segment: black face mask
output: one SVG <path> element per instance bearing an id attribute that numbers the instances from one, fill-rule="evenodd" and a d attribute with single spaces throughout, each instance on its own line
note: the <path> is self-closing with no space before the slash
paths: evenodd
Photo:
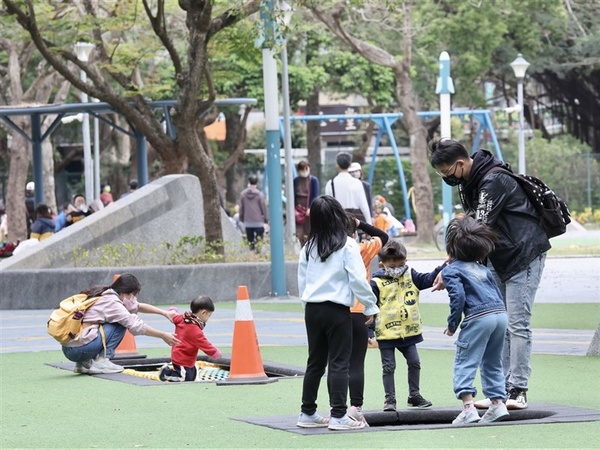
<path id="1" fill-rule="evenodd" d="M 462 180 L 462 179 L 455 176 L 456 175 L 452 175 L 447 177 L 442 177 L 442 179 L 447 185 L 452 186 L 457 186 L 461 184 Z"/>

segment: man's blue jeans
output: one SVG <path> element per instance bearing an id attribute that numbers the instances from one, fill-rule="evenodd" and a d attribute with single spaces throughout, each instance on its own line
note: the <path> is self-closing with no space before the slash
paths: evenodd
<path id="1" fill-rule="evenodd" d="M 505 342 L 503 360 L 507 391 L 513 388 L 527 392 L 531 369 L 531 359 L 532 341 L 531 318 L 534 300 L 541 278 L 545 264 L 546 252 L 532 261 L 529 266 L 503 283 L 499 279 L 491 264 L 488 265 L 495 277 L 504 299 L 508 316 L 508 327 Z"/>
<path id="2" fill-rule="evenodd" d="M 82 362 L 94 359 L 98 356 L 104 357 L 104 349 L 100 332 L 99 331 L 97 337 L 92 341 L 80 347 L 62 347 L 63 353 L 70 361 L 77 362 Z M 102 325 L 104 330 L 106 341 L 106 358 L 114 358 L 115 350 L 122 340 L 125 334 L 126 328 L 118 323 L 106 323 Z"/>

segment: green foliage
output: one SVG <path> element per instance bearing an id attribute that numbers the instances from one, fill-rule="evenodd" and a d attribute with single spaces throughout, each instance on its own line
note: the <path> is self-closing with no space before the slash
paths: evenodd
<path id="1" fill-rule="evenodd" d="M 589 147 L 570 135 L 564 135 L 556 137 L 549 141 L 542 138 L 540 133 L 536 131 L 533 138 L 526 140 L 525 146 L 526 164 L 526 172 L 541 179 L 567 202 L 571 210 L 581 210 L 592 205 L 600 205 L 600 165 L 597 159 L 592 158 Z M 516 136 L 502 146 L 504 159 L 509 162 L 514 170 L 518 170 L 517 161 L 517 141 Z M 588 189 L 591 197 L 591 205 L 588 204 Z"/>
<path id="2" fill-rule="evenodd" d="M 331 77 L 331 83 L 326 87 L 334 91 L 365 96 L 371 104 L 387 108 L 395 103 L 395 79 L 392 69 L 372 64 L 349 50 L 330 50 L 324 62 L 324 69 Z"/>
<path id="3" fill-rule="evenodd" d="M 270 260 L 269 248 L 271 243 L 267 234 L 263 240 L 257 242 L 256 251 L 249 250 L 247 241 L 243 241 L 238 246 L 231 243 L 206 242 L 205 237 L 201 235 L 192 236 L 187 235 L 182 237 L 176 243 L 164 242 L 156 248 L 150 248 L 143 244 L 108 244 L 89 250 L 84 250 L 80 245 L 71 252 L 71 260 L 74 267 L 125 267 L 159 265 L 183 265 L 233 262 L 260 261 L 265 262 Z M 293 260 L 298 257 L 294 254 L 285 254 L 286 259 Z M 220 252 L 220 247 L 225 247 L 225 257 Z"/>

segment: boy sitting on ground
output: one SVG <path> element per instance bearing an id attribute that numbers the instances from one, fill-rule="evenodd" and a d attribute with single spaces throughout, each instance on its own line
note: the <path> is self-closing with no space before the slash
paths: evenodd
<path id="1" fill-rule="evenodd" d="M 172 347 L 171 358 L 173 369 L 166 363 L 161 369 L 159 377 L 161 381 L 181 382 L 186 381 L 195 381 L 197 376 L 196 360 L 200 349 L 210 357 L 215 359 L 221 357 L 221 352 L 209 342 L 203 332 L 205 326 L 214 311 L 214 304 L 211 298 L 207 296 L 200 296 L 191 301 L 190 311 L 174 316 L 173 321 L 176 327 L 175 334 L 181 342 Z"/>

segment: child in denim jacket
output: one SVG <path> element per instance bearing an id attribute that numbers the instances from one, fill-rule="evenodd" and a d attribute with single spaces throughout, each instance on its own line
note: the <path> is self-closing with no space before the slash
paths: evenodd
<path id="1" fill-rule="evenodd" d="M 461 330 L 456 343 L 456 350 L 453 381 L 455 395 L 463 402 L 463 410 L 452 423 L 457 426 L 476 422 L 487 423 L 498 421 L 508 417 L 508 412 L 505 404 L 506 392 L 502 361 L 502 355 L 507 325 L 507 316 L 501 294 L 490 270 L 481 263 L 493 249 L 497 239 L 493 230 L 469 216 L 454 219 L 449 223 L 446 234 L 446 250 L 452 262 L 442 271 L 442 278 L 450 298 L 450 313 L 444 335 L 453 336 L 460 324 Z M 473 386 L 477 369 L 479 367 L 483 394 L 491 400 L 491 406 L 480 420 L 473 402 L 478 390 Z"/>

